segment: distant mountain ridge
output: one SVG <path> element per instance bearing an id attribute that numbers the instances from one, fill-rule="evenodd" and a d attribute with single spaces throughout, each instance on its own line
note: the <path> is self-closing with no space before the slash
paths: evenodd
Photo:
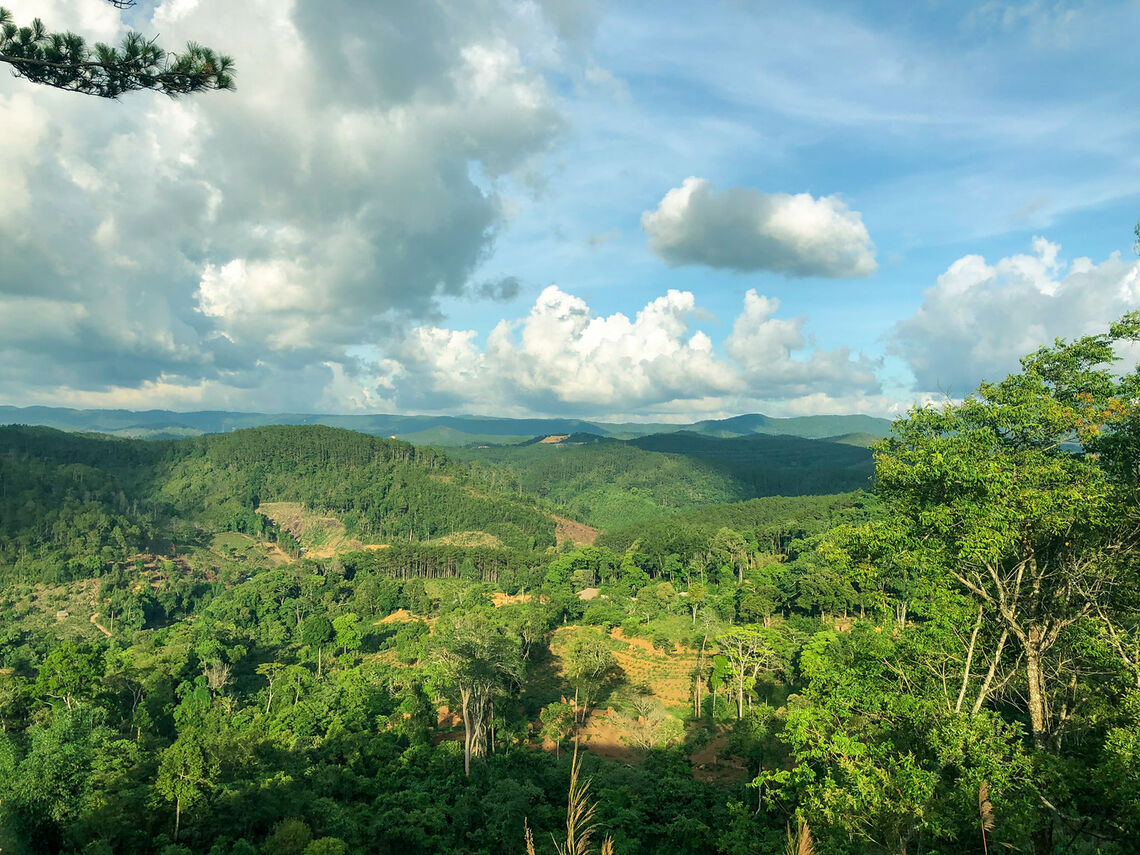
<path id="1" fill-rule="evenodd" d="M 688 424 L 643 423 L 613 423 L 575 419 L 507 418 L 462 415 L 450 416 L 380 414 L 354 415 L 279 413 L 275 414 L 220 411 L 175 412 L 164 410 L 143 411 L 0 406 L 0 424 L 38 425 L 69 431 L 99 432 L 128 438 L 165 439 L 229 432 L 237 429 L 275 425 L 322 425 L 427 444 L 456 447 L 472 443 L 493 442 L 516 443 L 530 437 L 565 434 L 588 434 L 619 439 L 632 439 L 653 434 L 688 432 L 722 439 L 764 434 L 819 439 L 856 434 L 884 437 L 889 432 L 890 420 L 864 415 L 829 415 L 777 418 L 755 413 Z"/>

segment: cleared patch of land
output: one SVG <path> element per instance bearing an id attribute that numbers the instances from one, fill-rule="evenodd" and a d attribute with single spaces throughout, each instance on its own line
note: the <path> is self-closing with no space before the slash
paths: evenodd
<path id="1" fill-rule="evenodd" d="M 287 531 L 305 547 L 307 558 L 330 558 L 340 553 L 362 549 L 365 545 L 359 540 L 348 536 L 343 522 L 336 517 L 319 514 L 306 508 L 301 502 L 265 502 L 258 507 L 258 512 L 270 519 L 280 528 Z"/>
<path id="2" fill-rule="evenodd" d="M 586 546 L 593 545 L 600 533 L 600 530 L 588 525 L 562 516 L 552 515 L 556 525 L 555 533 L 556 541 L 559 545 L 569 542 L 576 546 Z"/>

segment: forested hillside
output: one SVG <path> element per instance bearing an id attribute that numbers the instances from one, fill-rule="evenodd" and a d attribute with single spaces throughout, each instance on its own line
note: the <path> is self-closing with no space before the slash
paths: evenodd
<path id="1" fill-rule="evenodd" d="M 1027 356 L 1023 371 L 950 406 L 914 410 L 876 451 L 873 492 L 755 499 L 666 512 L 601 532 L 592 545 L 553 544 L 553 522 L 543 509 L 489 489 L 487 476 L 432 450 L 323 427 L 278 427 L 172 442 L 125 441 L 18 427 L 0 430 L 3 573 L 0 648 L 0 850 L 13 853 L 160 855 L 344 855 L 357 852 L 510 853 L 578 839 L 587 825 L 619 855 L 784 853 L 791 828 L 802 852 L 848 855 L 1014 851 L 1046 855 L 1130 855 L 1140 834 L 1140 543 L 1140 374 L 1112 373 L 1113 346 L 1140 339 L 1140 315 L 1104 334 Z M 560 461 L 600 449 L 620 480 L 619 463 L 651 457 L 684 472 L 704 471 L 705 460 L 606 441 L 568 448 L 526 447 Z M 304 509 L 317 534 L 297 529 L 302 541 L 335 528 L 342 548 L 320 557 L 256 510 L 274 504 Z"/>
<path id="2" fill-rule="evenodd" d="M 489 494 L 464 482 L 464 471 L 439 452 L 353 432 L 321 427 L 267 427 L 208 437 L 153 443 L 65 433 L 43 428 L 0 427 L 0 570 L 6 577 L 52 581 L 96 575 L 101 568 L 141 551 L 165 551 L 219 531 L 268 534 L 293 550 L 299 546 L 256 511 L 262 502 L 294 501 L 340 516 L 350 535 L 378 543 L 427 540 L 457 532 L 482 531 L 511 547 L 530 549 L 554 545 L 554 524 L 548 514 L 515 497 Z"/>
<path id="3" fill-rule="evenodd" d="M 687 432 L 651 435 L 626 441 L 578 435 L 555 442 L 532 441 L 521 445 L 455 449 L 448 453 L 471 464 L 473 477 L 495 488 L 511 490 L 553 502 L 590 524 L 607 530 L 680 509 L 739 501 L 765 496 L 791 496 L 834 493 L 867 488 L 873 467 L 869 450 L 848 444 L 786 436 L 755 435 L 747 437 L 720 439 Z"/>

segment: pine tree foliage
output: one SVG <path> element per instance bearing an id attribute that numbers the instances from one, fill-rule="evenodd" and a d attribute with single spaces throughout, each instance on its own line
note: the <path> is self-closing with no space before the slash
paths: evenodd
<path id="1" fill-rule="evenodd" d="M 100 43 L 90 46 L 81 35 L 70 32 L 51 32 L 39 17 L 26 26 L 18 26 L 7 9 L 0 7 L 0 62 L 8 63 L 16 77 L 67 91 L 106 98 L 117 98 L 125 92 L 153 89 L 173 97 L 208 90 L 234 90 L 235 65 L 232 58 L 191 41 L 183 53 L 168 53 L 150 39 L 135 31 L 128 32 L 119 47 Z M 132 0 L 106 0 L 121 9 L 134 5 Z"/>

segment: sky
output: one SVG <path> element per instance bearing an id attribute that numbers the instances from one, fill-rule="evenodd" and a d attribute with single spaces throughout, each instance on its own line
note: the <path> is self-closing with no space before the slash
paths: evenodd
<path id="1" fill-rule="evenodd" d="M 172 99 L 145 91 L 109 101 L 49 89 L 0 73 L 0 404 L 134 409 L 442 413 L 684 421 L 756 412 L 779 416 L 838 413 L 897 414 L 917 403 L 957 398 L 1018 368 L 1018 357 L 1058 338 L 1094 334 L 1140 303 L 1140 262 L 1132 246 L 1140 208 L 1140 82 L 1134 61 L 1140 2 L 848 2 L 497 0 L 161 0 L 121 12 L 102 0 L 3 0 L 15 18 L 114 43 L 132 26 L 171 50 L 194 40 L 235 57 L 237 90 Z"/>

